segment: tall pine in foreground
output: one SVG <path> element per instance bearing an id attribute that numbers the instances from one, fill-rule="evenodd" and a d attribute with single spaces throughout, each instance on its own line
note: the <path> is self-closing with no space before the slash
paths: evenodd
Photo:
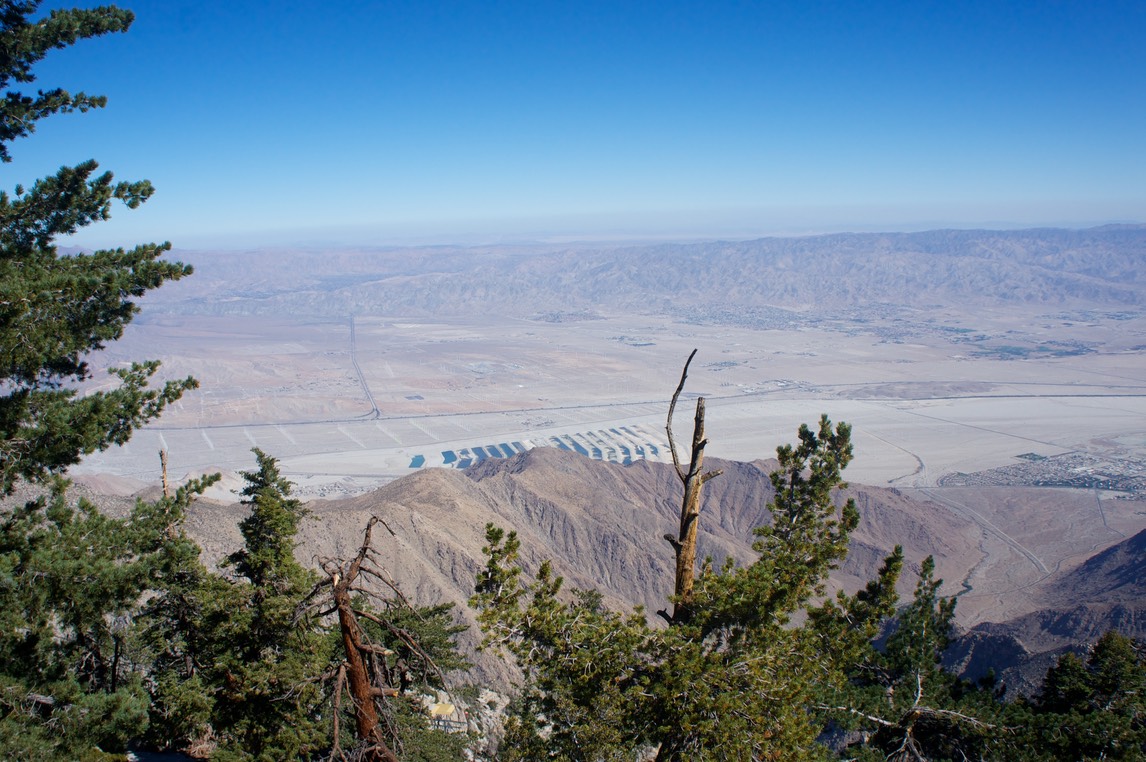
<path id="1" fill-rule="evenodd" d="M 109 519 L 87 501 L 70 499 L 60 475 L 84 455 L 128 440 L 134 428 L 153 418 L 195 383 L 191 378 L 150 387 L 158 363 L 145 362 L 114 370 L 119 382 L 113 390 L 80 394 L 76 386 L 93 376 L 88 357 L 119 337 L 137 310 L 134 300 L 165 282 L 190 274 L 190 267 L 162 260 L 167 243 L 68 255 L 59 253 L 55 240 L 108 217 L 114 200 L 133 208 L 150 198 L 153 189 L 147 181 L 117 182 L 90 160 L 22 185 L 7 173 L 0 194 L 0 495 L 11 495 L 21 479 L 40 483 L 41 496 L 22 502 L 10 498 L 0 512 L 0 756 L 12 759 L 92 759 L 119 747 L 147 725 L 147 697 L 137 663 L 130 618 L 149 581 L 156 552 L 180 503 L 139 504 L 128 520 Z M 57 10 L 37 19 L 38 2 L 5 0 L 0 6 L 0 163 L 14 167 L 15 142 L 32 134 L 41 118 L 105 106 L 104 97 L 55 88 L 28 90 L 35 78 L 34 66 L 50 52 L 89 38 L 128 30 L 133 14 L 111 6 L 87 10 Z"/>
<path id="2" fill-rule="evenodd" d="M 219 744 L 213 760 L 278 760 L 311 758 L 328 746 L 328 726 L 321 718 L 325 695 L 320 679 L 332 661 L 333 643 L 322 624 L 309 616 L 296 616 L 296 610 L 318 579 L 314 571 L 303 568 L 294 557 L 297 532 L 306 512 L 301 502 L 291 496 L 291 484 L 280 474 L 275 459 L 256 449 L 257 469 L 243 474 L 242 502 L 251 512 L 239 525 L 245 545 L 226 560 L 235 573 L 233 580 L 211 579 L 205 587 L 203 627 L 211 634 L 210 659 L 205 677 L 214 694 L 210 722 Z"/>
<path id="3" fill-rule="evenodd" d="M 307 758 L 327 743 L 314 718 L 323 699 L 318 679 L 329 664 L 330 644 L 317 621 L 296 617 L 297 606 L 316 579 L 294 559 L 295 538 L 306 509 L 290 496 L 291 486 L 280 474 L 275 460 L 256 449 L 257 470 L 243 473 L 242 503 L 251 511 L 239 526 L 245 545 L 224 560 L 225 573 L 209 571 L 200 560 L 200 549 L 186 536 L 182 523 L 173 526 L 158 550 L 151 579 L 153 594 L 144 604 L 136 621 L 145 656 L 150 698 L 150 726 L 143 740 L 153 748 L 211 754 L 211 759 L 232 760 Z"/>
<path id="4" fill-rule="evenodd" d="M 132 300 L 168 281 L 190 274 L 190 267 L 160 259 L 170 244 L 145 244 L 129 249 L 100 250 L 89 254 L 61 255 L 53 241 L 109 216 L 114 199 L 133 209 L 153 195 L 148 181 L 116 182 L 110 172 L 99 172 L 95 160 L 62 168 L 54 175 L 0 191 L 0 492 L 10 492 L 17 478 L 40 480 L 77 462 L 82 455 L 127 441 L 134 428 L 151 419 L 195 382 L 190 378 L 153 388 L 147 384 L 159 365 L 148 361 L 113 371 L 120 381 L 117 389 L 79 395 L 73 386 L 93 376 L 86 357 L 119 337 L 138 309 Z M 83 39 L 126 30 L 134 19 L 130 12 L 110 6 L 89 10 L 58 10 L 41 19 L 32 18 L 40 2 L 0 2 L 0 88 L 23 87 L 35 81 L 33 67 L 48 53 Z M 0 104 L 0 162 L 12 163 L 11 143 L 34 132 L 37 122 L 51 115 L 102 107 L 106 98 L 56 88 L 29 93 L 9 88 Z"/>

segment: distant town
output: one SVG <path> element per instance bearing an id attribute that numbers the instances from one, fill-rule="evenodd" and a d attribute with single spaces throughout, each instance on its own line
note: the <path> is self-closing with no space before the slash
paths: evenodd
<path id="1" fill-rule="evenodd" d="M 940 486 L 949 487 L 976 486 L 1021 486 L 1082 488 L 1124 493 L 1126 497 L 1141 498 L 1146 496 L 1146 466 L 1141 462 L 1075 451 L 1053 456 L 1026 453 L 1015 456 L 1023 462 L 973 473 L 958 472 L 941 477 L 938 482 Z"/>

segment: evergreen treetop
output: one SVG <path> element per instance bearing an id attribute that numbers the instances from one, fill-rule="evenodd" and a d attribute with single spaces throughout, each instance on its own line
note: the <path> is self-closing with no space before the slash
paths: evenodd
<path id="1" fill-rule="evenodd" d="M 154 190 L 148 181 L 116 182 L 111 172 L 98 173 L 98 163 L 89 160 L 8 192 L 0 190 L 0 492 L 9 493 L 18 478 L 40 480 L 77 462 L 84 455 L 128 440 L 133 429 L 156 416 L 196 382 L 190 378 L 148 387 L 159 363 L 145 362 L 113 370 L 120 383 L 117 389 L 80 395 L 75 386 L 92 377 L 88 357 L 119 337 L 138 309 L 134 300 L 165 282 L 190 275 L 191 267 L 161 259 L 171 244 L 150 244 L 81 254 L 60 255 L 53 241 L 110 216 L 113 199 L 133 209 L 149 198 Z M 7 88 L 35 82 L 34 65 L 53 49 L 64 48 L 80 40 L 128 29 L 134 17 L 130 12 L 113 6 L 53 11 L 44 19 L 31 18 L 39 6 L 38 0 L 0 2 L 0 85 Z M 10 143 L 33 133 L 38 121 L 51 115 L 102 107 L 106 98 L 56 88 L 29 93 L 10 89 L 0 101 L 0 161 L 12 162 Z"/>

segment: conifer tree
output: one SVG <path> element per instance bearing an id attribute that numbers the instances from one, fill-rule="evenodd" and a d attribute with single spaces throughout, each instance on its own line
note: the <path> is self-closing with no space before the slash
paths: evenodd
<path id="1" fill-rule="evenodd" d="M 69 502 L 62 484 L 56 484 L 51 494 L 10 511 L 0 525 L 0 675 L 3 687 L 0 693 L 0 755 L 7 759 L 60 758 L 87 753 L 98 746 L 108 751 L 123 747 L 130 735 L 146 722 L 146 698 L 138 678 L 127 669 L 126 616 L 142 591 L 144 575 L 141 564 L 132 562 L 134 550 L 129 526 L 102 516 L 88 501 Z"/>
<path id="2" fill-rule="evenodd" d="M 145 362 L 114 370 L 119 388 L 81 395 L 77 386 L 93 376 L 88 357 L 119 337 L 137 310 L 134 300 L 153 288 L 191 273 L 189 267 L 160 259 L 171 246 L 158 244 L 77 254 L 60 254 L 55 240 L 108 217 L 114 200 L 134 209 L 154 192 L 147 181 L 118 182 L 90 160 L 0 192 L 0 495 L 10 495 L 20 479 L 41 482 L 43 496 L 0 508 L 0 720 L 0 746 L 6 759 L 84 758 L 119 746 L 147 725 L 147 701 L 138 668 L 130 619 L 148 582 L 156 552 L 165 534 L 171 501 L 137 505 L 129 520 L 109 519 L 88 502 L 69 499 L 61 474 L 85 454 L 127 441 L 133 429 L 154 417 L 195 383 L 191 378 L 149 387 L 159 363 Z M 33 133 L 41 118 L 104 107 L 105 97 L 53 88 L 29 92 L 36 64 L 52 51 L 90 38 L 127 30 L 134 16 L 112 5 L 86 10 L 56 10 L 37 18 L 38 0 L 5 0 L 0 5 L 0 161 L 10 165 L 19 156 L 12 143 Z"/>
<path id="3" fill-rule="evenodd" d="M 1042 690 L 1029 708 L 1030 713 L 1022 717 L 1026 747 L 1023 759 L 1043 760 L 1060 759 L 1083 760 L 1140 760 L 1146 758 L 1146 646 L 1114 631 L 1102 636 L 1093 647 L 1085 660 L 1072 653 L 1064 654 L 1048 672 Z"/>
<path id="4" fill-rule="evenodd" d="M 922 562 L 913 600 L 897 613 L 881 649 L 869 640 L 846 667 L 846 680 L 828 692 L 826 709 L 833 728 L 860 729 L 862 740 L 851 745 L 847 756 L 863 760 L 939 760 L 983 757 L 1005 732 L 997 722 L 996 698 L 989 683 L 974 686 L 946 672 L 939 663 L 949 641 L 956 600 L 938 595 L 942 580 L 934 578 L 935 564 L 930 556 Z M 895 553 L 903 561 L 900 548 Z"/>
<path id="5" fill-rule="evenodd" d="M 855 654 L 893 608 L 899 563 L 891 559 L 869 589 L 816 608 L 811 603 L 822 592 L 827 573 L 846 553 L 848 536 L 859 516 L 851 500 L 838 507 L 833 497 L 852 454 L 849 427 L 823 418 L 816 429 L 800 426 L 797 445 L 778 448 L 779 468 L 771 475 L 777 494 L 769 505 L 773 522 L 756 530 L 758 560 L 746 566 L 703 564 L 686 595 L 685 617 L 679 605 L 667 628 L 652 626 L 642 609 L 624 615 L 605 608 L 597 591 L 562 592 L 562 582 L 547 561 L 530 581 L 518 563 L 519 539 L 494 526 L 487 527 L 487 566 L 479 577 L 472 604 L 479 608 L 487 646 L 504 648 L 514 655 L 528 676 L 518 710 L 510 723 L 503 759 L 603 760 L 654 754 L 657 760 L 794 760 L 822 758 L 826 751 L 815 743 L 820 728 L 809 709 L 827 682 L 841 680 L 845 671 L 836 657 Z M 682 510 L 699 516 L 686 499 Z M 794 620 L 801 613 L 810 614 L 801 625 Z"/>
<path id="6" fill-rule="evenodd" d="M 38 759 L 82 758 L 98 750 L 115 751 L 146 729 L 148 722 L 148 691 L 143 672 L 144 660 L 133 617 L 145 592 L 153 587 L 172 549 L 171 538 L 189 502 L 208 482 L 202 479 L 183 488 L 175 496 L 153 503 L 138 501 L 128 517 L 116 519 L 102 514 L 88 500 L 68 498 L 64 481 L 56 479 L 50 494 L 12 508 L 0 516 L 0 685 L 0 757 L 7 759 Z"/>
<path id="7" fill-rule="evenodd" d="M 200 559 L 201 548 L 186 535 L 183 520 L 190 493 L 198 492 L 219 479 L 216 474 L 180 488 L 176 493 L 169 526 L 156 550 L 149 577 L 151 594 L 135 617 L 150 700 L 147 733 L 139 737 L 154 749 L 199 751 L 209 746 L 212 733 L 210 726 L 214 702 L 213 692 L 204 679 L 216 649 L 216 635 L 208 630 L 205 615 L 225 588 L 224 580 L 209 572 Z"/>
<path id="8" fill-rule="evenodd" d="M 159 364 L 147 361 L 114 370 L 120 386 L 113 390 L 79 395 L 74 386 L 93 376 L 86 357 L 120 337 L 137 310 L 134 300 L 153 288 L 191 273 L 189 266 L 160 259 L 171 245 L 153 244 L 82 254 L 60 254 L 54 240 L 109 217 L 113 200 L 134 209 L 153 194 L 148 181 L 116 182 L 111 172 L 99 172 L 96 161 L 86 161 L 45 178 L 0 193 L 0 493 L 10 493 L 17 479 L 39 479 L 61 472 L 88 453 L 127 441 L 133 429 L 158 415 L 164 407 L 196 383 L 190 378 L 153 388 L 148 385 Z M 33 18 L 39 0 L 8 0 L 0 4 L 0 87 L 8 89 L 0 104 L 0 163 L 13 162 L 12 142 L 33 133 L 38 121 L 49 116 L 104 107 L 106 98 L 56 88 L 28 93 L 14 88 L 35 82 L 34 65 L 52 51 L 88 38 L 127 30 L 133 19 L 131 12 L 110 6 L 86 10 L 54 10 L 45 18 Z"/>
<path id="9" fill-rule="evenodd" d="M 211 634 L 203 680 L 212 693 L 211 725 L 220 745 L 212 760 L 275 760 L 304 758 L 315 754 L 327 746 L 327 727 L 320 717 L 325 698 L 319 679 L 332 660 L 332 644 L 320 622 L 308 617 L 296 618 L 296 610 L 318 579 L 317 574 L 301 566 L 294 557 L 297 531 L 307 511 L 300 501 L 290 496 L 291 484 L 280 474 L 275 459 L 256 449 L 257 470 L 241 473 L 246 483 L 240 494 L 251 512 L 240 524 L 245 546 L 228 557 L 228 565 L 236 571 L 234 582 L 216 578 L 203 587 L 203 628 Z"/>

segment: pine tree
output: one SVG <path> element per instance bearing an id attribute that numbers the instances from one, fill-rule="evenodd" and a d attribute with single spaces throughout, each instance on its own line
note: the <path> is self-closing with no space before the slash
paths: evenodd
<path id="1" fill-rule="evenodd" d="M 1101 637 L 1084 660 L 1072 653 L 1064 654 L 1048 672 L 1042 690 L 1033 703 L 1023 725 L 1029 753 L 1024 759 L 1119 760 L 1138 760 L 1146 758 L 1146 647 L 1112 630 Z"/>
<path id="2" fill-rule="evenodd" d="M 66 255 L 56 248 L 55 240 L 108 217 L 116 199 L 134 209 L 154 192 L 148 181 L 118 182 L 91 160 L 0 194 L 0 495 L 11 495 L 20 479 L 41 482 L 43 496 L 22 503 L 11 500 L 0 511 L 0 746 L 8 759 L 90 758 L 123 744 L 147 724 L 147 699 L 137 662 L 131 619 L 148 582 L 167 519 L 154 505 L 139 504 L 128 521 L 108 518 L 87 501 L 68 498 L 61 474 L 84 455 L 128 440 L 134 428 L 151 419 L 196 383 L 190 378 L 149 387 L 159 363 L 146 362 L 112 370 L 120 385 L 111 391 L 80 394 L 78 386 L 94 375 L 87 358 L 119 337 L 137 310 L 133 300 L 164 283 L 190 274 L 190 267 L 161 260 L 168 243 Z M 30 93 L 19 89 L 35 81 L 34 66 L 49 53 L 85 39 L 127 30 L 134 18 L 130 12 L 109 6 L 86 10 L 58 10 L 34 19 L 40 3 L 34 0 L 0 2 L 0 85 L 7 91 L 0 103 L 0 163 L 13 162 L 12 143 L 33 133 L 41 118 L 104 107 L 106 98 L 54 88 Z"/>
<path id="3" fill-rule="evenodd" d="M 202 590 L 203 630 L 211 634 L 202 681 L 212 694 L 211 725 L 220 745 L 212 760 L 275 760 L 305 758 L 327 747 L 327 727 L 320 717 L 325 698 L 319 679 L 331 663 L 333 643 L 318 620 L 296 616 L 297 608 L 318 580 L 317 574 L 301 566 L 293 556 L 297 532 L 306 511 L 301 502 L 290 496 L 291 484 L 279 472 L 275 459 L 256 449 L 257 470 L 241 474 L 247 483 L 240 494 L 251 512 L 240 524 L 245 546 L 231 555 L 227 564 L 237 572 L 234 581 L 211 579 Z"/>
<path id="4" fill-rule="evenodd" d="M 862 740 L 851 744 L 847 756 L 865 760 L 941 760 L 982 758 L 1006 732 L 996 722 L 999 710 L 990 685 L 975 686 L 956 678 L 941 667 L 941 657 L 947 646 L 954 616 L 955 600 L 938 595 L 943 580 L 934 578 L 935 562 L 930 556 L 922 563 L 913 599 L 895 616 L 890 633 L 880 649 L 870 640 L 847 665 L 846 680 L 825 695 L 824 709 L 834 729 L 860 729 Z M 894 554 L 903 560 L 899 547 Z"/>
<path id="5" fill-rule="evenodd" d="M 95 747 L 122 748 L 131 733 L 146 722 L 146 698 L 139 681 L 126 667 L 126 617 L 144 587 L 142 564 L 132 562 L 135 549 L 126 523 L 105 518 L 88 501 L 70 502 L 58 482 L 50 495 L 8 512 L 0 526 L 0 676 L 3 681 L 3 730 L 0 741 L 5 758 L 53 758 L 85 754 Z"/>
<path id="6" fill-rule="evenodd" d="M 159 363 L 145 362 L 113 370 L 121 384 L 115 390 L 79 395 L 74 386 L 93 376 L 86 357 L 119 337 L 138 309 L 132 300 L 168 281 L 188 276 L 191 267 L 161 259 L 170 244 L 146 244 L 130 249 L 103 250 L 88 254 L 60 255 L 53 241 L 109 216 L 113 199 L 133 209 L 153 195 L 148 181 L 116 182 L 110 172 L 99 173 L 95 160 L 61 168 L 57 173 L 0 195 L 0 493 L 10 493 L 17 479 L 42 479 L 77 462 L 85 454 L 127 441 L 133 429 L 158 415 L 164 407 L 196 383 L 190 378 L 151 388 L 147 385 Z M 8 88 L 35 82 L 33 66 L 52 50 L 67 47 L 79 40 L 127 30 L 134 18 L 130 12 L 110 6 L 87 10 L 55 10 L 43 19 L 31 19 L 39 5 L 38 0 L 10 1 L 0 4 L 0 87 Z M 34 132 L 37 121 L 52 115 L 104 107 L 106 98 L 56 89 L 29 94 L 11 89 L 0 103 L 0 162 L 12 162 L 9 144 Z"/>
<path id="7" fill-rule="evenodd" d="M 667 628 L 652 626 L 642 609 L 624 615 L 605 608 L 597 591 L 575 591 L 567 596 L 547 561 L 533 580 L 526 579 L 518 563 L 519 539 L 494 526 L 487 527 L 487 566 L 479 577 L 472 604 L 479 608 L 486 646 L 507 649 L 527 673 L 527 683 L 509 728 L 503 759 L 605 760 L 654 754 L 658 760 L 794 760 L 822 758 L 826 751 L 815 743 L 820 727 L 809 710 L 827 682 L 843 679 L 837 656 L 856 654 L 879 620 L 892 611 L 898 563 L 889 561 L 879 579 L 858 596 L 842 596 L 824 608 L 813 606 L 830 570 L 846 553 L 848 535 L 859 518 L 851 500 L 838 507 L 833 497 L 852 454 L 849 426 L 835 426 L 824 416 L 816 429 L 801 426 L 797 445 L 778 448 L 780 467 L 771 475 L 777 494 L 769 506 L 773 523 L 756 529 L 758 559 L 747 566 L 703 564 L 691 583 L 682 589 L 678 569 L 676 608 Z M 686 474 L 681 539 L 670 538 L 679 562 L 689 526 L 700 520 L 699 503 L 690 502 L 687 477 L 700 469 L 690 468 Z M 703 435 L 694 437 L 692 464 L 700 462 L 695 448 L 705 445 Z M 697 427 L 703 426 L 703 401 L 698 402 Z M 797 615 L 810 614 L 798 625 Z"/>
<path id="8" fill-rule="evenodd" d="M 204 671 L 209 668 L 216 644 L 216 635 L 206 629 L 205 613 L 219 597 L 224 581 L 208 571 L 200 559 L 201 548 L 185 534 L 184 518 L 191 497 L 219 479 L 217 474 L 180 487 L 173 499 L 166 499 L 169 524 L 154 553 L 148 581 L 151 594 L 135 617 L 136 634 L 142 650 L 141 667 L 145 673 L 150 701 L 147 733 L 138 737 L 153 748 L 164 750 L 199 750 L 210 745 L 210 725 L 214 702 L 213 693 L 204 681 Z"/>
<path id="9" fill-rule="evenodd" d="M 0 726 L 0 757 L 15 759 L 86 757 L 97 749 L 118 750 L 147 727 L 149 698 L 143 669 L 144 658 L 133 620 L 141 601 L 154 584 L 173 548 L 172 536 L 190 500 L 209 482 L 205 479 L 188 485 L 175 496 L 152 503 L 138 501 L 128 517 L 116 519 L 103 514 L 87 500 L 68 498 L 65 481 L 57 479 L 50 494 L 7 510 L 0 520 L 0 702 L 5 709 Z"/>

